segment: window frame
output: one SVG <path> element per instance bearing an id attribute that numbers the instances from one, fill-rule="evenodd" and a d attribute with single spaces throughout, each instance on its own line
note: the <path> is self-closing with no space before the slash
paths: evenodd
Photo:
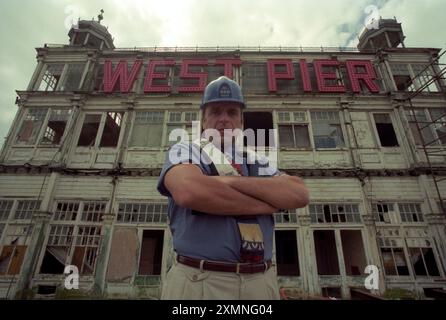
<path id="1" fill-rule="evenodd" d="M 61 146 L 65 139 L 72 124 L 74 111 L 72 107 L 45 107 L 46 111 L 44 119 L 42 120 L 42 124 L 38 130 L 39 130 L 36 136 L 36 140 L 32 144 L 20 143 L 18 141 L 18 135 L 20 134 L 23 124 L 27 117 L 29 113 L 30 109 L 39 109 L 43 107 L 34 107 L 30 106 L 25 108 L 15 132 L 12 147 L 29 148 L 57 148 Z M 62 111 L 68 111 L 68 116 L 65 127 L 63 135 L 61 136 L 60 143 L 56 144 L 48 144 L 42 143 L 53 110 Z"/>
<path id="2" fill-rule="evenodd" d="M 314 149 L 314 143 L 311 124 L 309 110 L 275 110 L 273 116 L 273 120 L 276 119 L 275 123 L 277 130 L 278 137 L 277 137 L 279 148 L 280 150 L 289 151 L 310 151 Z M 281 146 L 280 137 L 280 126 L 291 126 L 293 134 L 292 138 L 294 145 L 294 147 Z M 295 126 L 306 126 L 307 130 L 308 138 L 309 145 L 305 147 L 296 147 L 296 139 Z M 296 113 L 301 113 L 305 115 L 305 119 L 300 119 L 296 117 Z M 282 114 L 288 114 L 290 119 L 280 119 Z"/>
<path id="3" fill-rule="evenodd" d="M 111 111 L 87 111 L 83 113 L 81 117 L 81 121 L 78 121 L 78 125 L 76 137 L 74 144 L 74 147 L 78 149 L 88 149 L 86 150 L 95 149 L 99 150 L 108 149 L 117 149 L 121 146 L 124 135 L 126 120 L 129 113 L 124 110 L 115 110 Z M 106 120 L 109 113 L 121 113 L 122 115 L 120 122 L 120 130 L 116 146 L 112 147 L 104 146 L 100 146 L 104 131 Z M 88 115 L 100 115 L 101 117 L 97 131 L 94 144 L 89 146 L 85 146 L 79 145 L 79 140 L 81 136 L 83 127 L 85 120 Z"/>
<path id="4" fill-rule="evenodd" d="M 375 136 L 376 144 L 379 148 L 387 149 L 394 148 L 401 148 L 401 143 L 398 132 L 398 128 L 395 124 L 396 122 L 393 116 L 393 112 L 385 111 L 372 111 L 374 112 L 369 112 L 370 117 L 373 124 L 373 128 Z M 381 140 L 377 126 L 377 121 L 376 123 L 375 115 L 382 115 L 384 114 L 388 115 L 391 122 L 392 127 L 395 134 L 395 137 L 398 144 L 397 146 L 382 146 Z"/>
<path id="5" fill-rule="evenodd" d="M 78 91 L 82 90 L 83 84 L 85 80 L 85 76 L 88 71 L 88 60 L 79 60 L 75 61 L 69 61 L 65 62 L 55 61 L 49 61 L 45 63 L 42 69 L 33 86 L 33 91 L 42 92 L 67 92 Z M 61 74 L 56 86 L 53 90 L 48 90 L 48 84 L 45 90 L 39 90 L 46 72 L 50 65 L 57 65 L 58 63 L 63 65 Z M 83 64 L 83 68 L 81 72 L 81 75 L 78 86 L 76 90 L 64 91 L 61 90 L 62 84 L 64 85 L 67 78 L 70 65 L 74 64 Z"/>

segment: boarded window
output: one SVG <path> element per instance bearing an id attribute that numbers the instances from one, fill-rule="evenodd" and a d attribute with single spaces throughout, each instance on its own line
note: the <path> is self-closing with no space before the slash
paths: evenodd
<path id="1" fill-rule="evenodd" d="M 42 144 L 48 144 L 55 145 L 60 144 L 63 136 L 65 132 L 66 126 L 72 110 L 60 110 L 54 109 L 50 110 L 50 114 L 41 143 Z"/>
<path id="2" fill-rule="evenodd" d="M 136 113 L 130 144 L 131 147 L 161 147 L 163 129 L 164 115 L 164 111 L 142 111 Z"/>
<path id="3" fill-rule="evenodd" d="M 399 146 L 398 142 L 392 122 L 389 114 L 374 114 L 374 116 L 376 127 L 380 141 L 382 147 L 394 147 Z"/>
<path id="4" fill-rule="evenodd" d="M 326 111 L 321 112 L 311 112 L 311 116 L 313 132 L 314 143 L 316 148 L 322 149 L 331 148 L 337 148 L 344 147 L 345 145 L 343 136 L 338 112 Z"/>
<path id="5" fill-rule="evenodd" d="M 193 121 L 198 121 L 198 112 L 170 112 L 168 118 L 167 128 L 164 146 L 171 146 L 175 144 L 180 141 L 189 142 L 197 138 L 192 136 Z M 179 131 L 173 132 L 173 131 L 179 128 Z"/>
<path id="6" fill-rule="evenodd" d="M 298 253 L 296 231 L 279 231 L 275 231 L 276 258 L 277 266 L 277 271 L 278 275 L 289 276 L 299 276 L 300 274 Z"/>
<path id="7" fill-rule="evenodd" d="M 144 230 L 142 240 L 138 275 L 161 275 L 162 256 L 164 237 L 164 231 L 160 230 Z"/>
<path id="8" fill-rule="evenodd" d="M 27 246 L 17 245 L 4 245 L 0 257 L 0 275 L 16 275 L 20 273 L 21 268 L 26 251 Z"/>
<path id="9" fill-rule="evenodd" d="M 336 247 L 335 235 L 333 230 L 315 230 L 313 234 L 314 236 L 314 240 L 316 255 L 318 274 L 321 275 L 338 275 L 340 274 L 338 257 Z"/>
<path id="10" fill-rule="evenodd" d="M 23 121 L 16 139 L 16 143 L 22 144 L 31 145 L 35 143 L 37 138 L 46 116 L 48 109 L 46 108 L 32 108 L 28 109 L 27 113 Z"/>

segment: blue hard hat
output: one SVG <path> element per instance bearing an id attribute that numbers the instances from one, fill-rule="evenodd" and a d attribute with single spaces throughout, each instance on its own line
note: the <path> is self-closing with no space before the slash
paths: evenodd
<path id="1" fill-rule="evenodd" d="M 222 76 L 217 79 L 210 82 L 205 88 L 200 108 L 202 109 L 208 104 L 214 102 L 235 102 L 240 104 L 242 108 L 246 107 L 243 97 L 241 89 L 237 82 L 234 81 L 225 76 Z"/>

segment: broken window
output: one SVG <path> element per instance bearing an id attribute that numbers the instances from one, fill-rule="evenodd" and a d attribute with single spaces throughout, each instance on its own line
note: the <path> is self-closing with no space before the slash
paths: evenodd
<path id="1" fill-rule="evenodd" d="M 101 226 L 79 226 L 77 234 L 75 234 L 74 239 L 74 249 L 72 255 L 71 264 L 77 266 L 80 274 L 93 274 L 94 272 L 101 236 Z"/>
<path id="2" fill-rule="evenodd" d="M 359 210 L 359 206 L 356 204 L 310 204 L 309 206 L 310 218 L 312 223 L 358 223 L 362 222 Z"/>
<path id="3" fill-rule="evenodd" d="M 277 274 L 281 276 L 300 276 L 299 262 L 298 253 L 296 231 L 294 230 L 276 230 L 275 233 L 276 259 L 277 265 Z"/>
<path id="4" fill-rule="evenodd" d="M 398 238 L 378 238 L 378 242 L 380 246 L 384 269 L 386 275 L 405 276 L 409 276 L 409 271 L 408 266 L 404 252 L 403 247 L 403 243 L 402 239 Z"/>
<path id="5" fill-rule="evenodd" d="M 68 120 L 71 114 L 71 110 L 51 109 L 49 118 L 42 139 L 41 144 L 48 144 L 55 145 L 60 144 L 66 128 Z"/>
<path id="6" fill-rule="evenodd" d="M 101 228 L 100 223 L 105 212 L 106 202 L 73 202 L 64 201 L 57 202 L 53 217 L 54 222 L 64 224 L 52 224 L 50 230 L 40 272 L 51 274 L 59 274 L 63 273 L 65 265 L 75 265 L 78 267 L 80 274 L 93 274 L 95 267 L 101 236 Z M 85 225 L 86 222 L 92 225 Z"/>
<path id="7" fill-rule="evenodd" d="M 161 147 L 163 129 L 164 115 L 164 111 L 140 111 L 136 112 L 131 139 L 130 142 L 130 147 Z"/>
<path id="8" fill-rule="evenodd" d="M 437 144 L 439 143 L 434 139 L 433 131 L 435 131 L 434 125 L 430 123 L 430 122 L 424 109 L 420 109 L 418 110 L 414 109 L 412 110 L 407 110 L 406 113 L 409 123 L 410 128 L 413 136 L 415 140 L 416 145 Z M 419 134 L 421 130 L 421 135 Z"/>
<path id="9" fill-rule="evenodd" d="M 405 91 L 409 89 L 412 90 L 414 89 L 414 86 L 411 80 L 412 78 L 407 64 L 390 64 L 390 67 L 394 80 L 396 86 L 398 91 Z"/>
<path id="10" fill-rule="evenodd" d="M 380 141 L 382 147 L 394 147 L 399 146 L 395 131 L 389 114 L 373 114 L 374 118 L 376 127 Z"/>
<path id="11" fill-rule="evenodd" d="M 357 230 L 340 230 L 344 258 L 344 262 L 347 275 L 352 276 L 357 276 L 362 275 L 364 270 L 366 266 L 366 261 L 361 231 Z"/>
<path id="12" fill-rule="evenodd" d="M 289 224 L 295 224 L 298 222 L 297 213 L 297 209 L 295 210 L 288 210 L 288 212 L 286 213 L 278 213 L 274 214 L 275 222 L 276 224 L 280 223 Z"/>
<path id="13" fill-rule="evenodd" d="M 50 231 L 48 241 L 46 249 L 41 266 L 40 273 L 47 274 L 63 274 L 65 266 L 68 260 L 69 253 L 72 243 L 74 226 L 62 225 L 58 225 L 56 226 L 52 225 Z"/>
<path id="14" fill-rule="evenodd" d="M 64 67 L 64 64 L 48 64 L 46 69 L 44 73 L 38 90 L 41 91 L 54 91 L 56 90 L 58 85 L 61 78 Z"/>
<path id="15" fill-rule="evenodd" d="M 419 64 L 412 64 L 411 66 L 413 71 L 415 80 L 417 84 L 418 88 L 420 88 L 424 87 L 423 92 L 437 92 L 440 90 L 437 86 L 437 82 L 434 78 L 434 76 L 431 67 L 427 65 Z"/>
<path id="16" fill-rule="evenodd" d="M 89 147 L 95 146 L 98 135 L 101 136 L 99 147 L 115 147 L 118 145 L 119 139 L 121 133 L 122 121 L 124 113 L 122 112 L 108 112 L 104 114 L 86 114 L 84 120 L 83 126 L 82 126 L 78 142 L 78 146 Z"/>
<path id="17" fill-rule="evenodd" d="M 105 213 L 106 203 L 104 202 L 84 202 L 83 207 L 81 218 L 82 221 L 95 222 L 102 222 L 102 217 Z"/>
<path id="18" fill-rule="evenodd" d="M 107 112 L 104 127 L 102 134 L 102 136 L 99 147 L 117 147 L 121 130 L 123 113 L 121 112 Z"/>
<path id="19" fill-rule="evenodd" d="M 117 218 L 117 222 L 122 223 L 167 223 L 167 213 L 168 209 L 167 204 L 163 203 L 120 203 L 119 206 Z"/>
<path id="20" fill-rule="evenodd" d="M 338 275 L 340 274 L 338 257 L 336 247 L 336 243 L 334 230 L 315 230 L 313 234 L 314 238 L 314 243 L 315 247 L 317 264 L 318 274 L 321 275 Z"/>
<path id="21" fill-rule="evenodd" d="M 162 258 L 164 237 L 164 230 L 144 230 L 143 233 L 141 248 L 139 264 L 139 275 L 161 275 Z"/>
<path id="22" fill-rule="evenodd" d="M 420 276 L 440 276 L 437 264 L 434 255 L 432 248 L 409 248 L 409 253 L 411 262 L 414 269 L 415 275 Z"/>
<path id="23" fill-rule="evenodd" d="M 312 128 L 313 132 L 313 136 L 315 147 L 320 149 L 331 148 L 339 148 L 345 146 L 341 125 L 338 112 L 328 111 L 321 111 L 319 112 L 311 112 Z"/>
<path id="24" fill-rule="evenodd" d="M 403 203 L 398 205 L 402 222 L 423 222 L 423 216 L 420 204 Z"/>
<path id="25" fill-rule="evenodd" d="M 46 108 L 29 108 L 27 112 L 23 121 L 16 139 L 16 142 L 20 144 L 32 145 L 35 144 L 37 138 L 46 116 L 48 109 Z"/>
<path id="26" fill-rule="evenodd" d="M 265 63 L 247 63 L 242 65 L 242 76 L 243 90 L 245 94 L 250 93 L 268 93 L 267 67 Z"/>
<path id="27" fill-rule="evenodd" d="M 96 138 L 100 124 L 101 120 L 101 115 L 99 114 L 86 114 L 85 117 L 84 121 L 79 138 L 78 142 L 78 146 L 81 146 L 90 147 L 95 145 Z"/>
<path id="28" fill-rule="evenodd" d="M 244 130 L 248 129 L 252 129 L 255 136 L 255 141 L 253 146 L 252 142 L 253 143 L 252 139 L 245 139 L 245 145 L 257 148 L 274 147 L 275 145 L 274 141 L 275 139 L 273 131 L 273 118 L 271 112 L 246 112 L 243 114 L 244 126 L 243 125 Z"/>
<path id="29" fill-rule="evenodd" d="M 376 222 L 391 223 L 391 219 L 390 215 L 394 213 L 394 208 L 393 204 L 387 203 L 375 203 L 373 204 L 372 205 L 372 210 Z"/>
<path id="30" fill-rule="evenodd" d="M 31 220 L 34 213 L 37 213 L 39 210 L 41 201 L 33 200 L 21 200 L 23 201 L 18 201 L 17 209 L 15 211 L 14 219 L 19 220 Z"/>
<path id="31" fill-rule="evenodd" d="M 181 141 L 189 142 L 197 138 L 192 136 L 192 121 L 198 121 L 198 112 L 169 112 L 167 127 L 166 136 L 164 146 L 171 146 Z M 174 129 L 180 129 L 184 131 L 182 137 L 175 134 L 171 137 L 170 135 Z M 187 133 L 187 136 L 183 135 Z M 199 132 L 196 133 L 199 134 Z"/>

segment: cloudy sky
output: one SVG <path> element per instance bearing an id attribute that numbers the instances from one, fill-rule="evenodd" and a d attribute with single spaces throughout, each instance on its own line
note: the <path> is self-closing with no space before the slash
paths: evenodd
<path id="1" fill-rule="evenodd" d="M 22 90 L 26 88 L 36 64 L 34 48 L 42 46 L 46 43 L 67 44 L 70 21 L 77 21 L 78 15 L 83 19 L 92 19 L 104 8 L 104 25 L 108 26 L 116 47 L 156 46 L 259 46 L 356 46 L 358 34 L 371 17 L 380 16 L 384 18 L 395 17 L 402 23 L 406 38 L 406 46 L 446 48 L 446 0 L 440 0 L 291 0 L 124 0 L 25 0 L 5 1 L 0 1 L 0 38 L 2 43 L 0 65 L 0 145 L 2 145 L 17 110 L 15 103 L 15 90 Z"/>

